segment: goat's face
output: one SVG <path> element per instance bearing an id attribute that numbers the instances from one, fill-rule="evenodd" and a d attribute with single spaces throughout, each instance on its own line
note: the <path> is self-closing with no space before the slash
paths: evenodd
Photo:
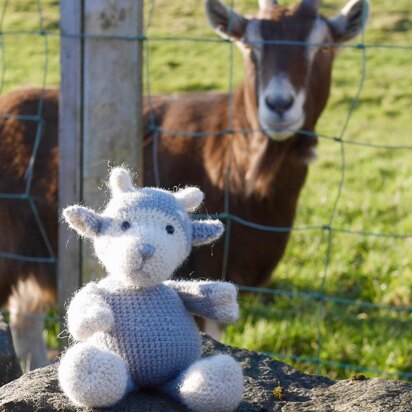
<path id="1" fill-rule="evenodd" d="M 254 99 L 254 106 L 246 109 L 254 111 L 260 127 L 270 138 L 280 141 L 290 137 L 302 129 L 312 131 L 318 118 L 325 107 L 329 94 L 332 65 L 336 49 L 340 43 L 347 41 L 359 34 L 365 23 L 368 9 L 366 0 L 351 0 L 337 17 L 329 20 L 318 13 L 318 0 L 303 0 L 300 4 L 287 8 L 272 0 L 259 0 L 260 10 L 256 18 L 246 18 L 217 0 L 206 0 L 206 10 L 211 24 L 220 35 L 236 42 L 244 54 L 246 67 L 245 87 L 249 88 Z M 334 48 L 328 45 L 333 42 Z"/>
<path id="2" fill-rule="evenodd" d="M 193 245 L 207 244 L 217 239 L 223 232 L 223 226 L 219 220 L 192 221 L 187 212 L 196 209 L 203 200 L 203 193 L 195 187 L 189 187 L 174 193 L 155 188 L 143 188 L 138 190 L 133 187 L 130 175 L 124 168 L 114 168 L 110 177 L 110 187 L 113 195 L 104 211 L 100 214 L 81 206 L 75 205 L 64 210 L 64 216 L 70 225 L 81 235 L 92 239 L 97 256 L 106 268 L 109 274 L 125 283 L 140 287 L 152 287 L 170 278 L 179 265 L 186 259 Z"/>

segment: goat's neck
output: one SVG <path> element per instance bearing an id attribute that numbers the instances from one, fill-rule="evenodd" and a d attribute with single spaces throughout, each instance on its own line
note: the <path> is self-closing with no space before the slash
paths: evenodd
<path id="1" fill-rule="evenodd" d="M 284 142 L 275 142 L 269 139 L 267 135 L 261 132 L 258 117 L 255 90 L 247 85 L 242 85 L 235 93 L 233 97 L 233 107 L 237 107 L 235 119 L 233 123 L 236 130 L 245 130 L 235 134 L 231 140 L 230 151 L 230 171 L 232 191 L 241 192 L 246 196 L 256 196 L 262 198 L 269 197 L 278 176 L 279 169 L 288 161 L 287 157 L 293 143 L 293 139 L 289 139 Z"/>
<path id="2" fill-rule="evenodd" d="M 216 126 L 219 131 L 226 124 L 228 118 L 231 118 L 229 123 L 234 132 L 223 138 L 219 136 L 208 138 L 206 145 L 206 168 L 209 172 L 209 176 L 213 185 L 223 191 L 229 185 L 232 194 L 242 197 L 254 197 L 260 199 L 269 199 L 273 197 L 281 175 L 282 179 L 286 175 L 293 179 L 297 168 L 299 175 L 306 174 L 307 165 L 298 159 L 297 149 L 301 143 L 302 136 L 295 136 L 282 142 L 276 142 L 270 139 L 267 135 L 260 131 L 255 92 L 249 79 L 248 84 L 243 84 L 233 93 L 231 105 L 227 104 L 222 110 L 220 121 Z"/>

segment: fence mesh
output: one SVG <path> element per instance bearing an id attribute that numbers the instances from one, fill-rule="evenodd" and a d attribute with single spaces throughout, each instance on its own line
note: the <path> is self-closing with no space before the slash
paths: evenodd
<path id="1" fill-rule="evenodd" d="M 240 290 L 285 299 L 288 303 L 276 301 L 263 297 L 251 302 L 244 298 L 243 325 L 230 331 L 236 334 L 240 329 L 241 337 L 228 337 L 227 342 L 244 345 L 249 333 L 258 335 L 251 342 L 274 356 L 315 365 L 318 372 L 337 368 L 374 374 L 388 374 L 411 379 L 410 360 L 406 361 L 404 370 L 387 370 L 337 360 L 336 358 L 351 360 L 350 352 L 353 348 L 345 348 L 346 342 L 333 348 L 330 342 L 337 338 L 330 336 L 328 316 L 332 316 L 336 322 L 350 322 L 350 316 L 358 320 L 358 325 L 351 332 L 356 336 L 364 333 L 361 319 L 375 316 L 392 321 L 393 314 L 401 313 L 397 325 L 409 326 L 411 307 L 407 305 L 390 305 L 362 299 L 362 294 L 358 292 L 359 297 L 349 298 L 354 293 L 340 294 L 337 289 L 335 294 L 328 293 L 333 263 L 335 236 L 387 239 L 397 242 L 408 242 L 412 235 L 406 231 L 399 233 L 392 231 L 358 230 L 342 226 L 338 220 L 339 208 L 345 187 L 348 164 L 347 157 L 347 146 L 353 146 L 368 149 L 391 151 L 406 151 L 412 149 L 410 144 L 387 144 L 379 141 L 367 142 L 349 135 L 349 127 L 358 108 L 367 78 L 368 53 L 381 49 L 410 51 L 411 47 L 406 45 L 378 44 L 367 43 L 364 32 L 357 43 L 340 45 L 345 49 L 360 55 L 360 62 L 356 68 L 359 77 L 352 97 L 348 97 L 346 113 L 342 113 L 341 126 L 335 128 L 335 134 L 316 133 L 321 142 L 327 142 L 337 146 L 335 157 L 339 160 L 334 166 L 338 172 L 335 184 L 336 188 L 328 212 L 322 215 L 319 223 L 315 225 L 305 224 L 292 227 L 268 227 L 255 222 L 247 221 L 231 213 L 230 206 L 230 195 L 228 191 L 223 212 L 214 216 L 226 222 L 225 252 L 222 264 L 222 273 L 225 278 L 228 268 L 228 254 L 232 224 L 244 225 L 252 230 L 275 232 L 292 232 L 291 244 L 295 233 L 310 233 L 314 237 L 321 238 L 324 245 L 323 257 L 319 256 L 321 264 L 313 268 L 313 284 L 300 286 L 291 282 L 294 290 L 280 289 L 276 280 L 282 270 L 290 270 L 286 258 L 294 256 L 290 249 L 279 268 L 275 272 L 272 288 L 259 288 L 240 286 Z M 226 129 L 217 131 L 206 130 L 198 133 L 191 133 L 185 130 L 166 130 L 156 123 L 151 124 L 153 132 L 168 136 L 186 136 L 190 138 L 201 138 L 212 135 L 223 136 L 232 133 L 252 133 L 256 130 L 233 130 L 232 123 L 233 109 L 233 96 L 236 72 L 239 62 L 235 62 L 235 53 L 233 43 L 218 38 L 159 35 L 154 31 L 153 36 L 146 36 L 146 83 L 152 90 L 154 83 L 150 62 L 157 54 L 161 54 L 160 46 L 151 52 L 151 45 L 161 42 L 180 42 L 183 48 L 199 48 L 199 43 L 204 42 L 216 44 L 216 48 L 224 46 L 228 49 L 225 54 L 221 49 L 219 55 L 228 59 L 227 70 L 227 87 L 229 110 Z M 267 309 L 267 302 L 275 303 L 275 309 L 282 313 L 285 305 L 299 317 L 301 311 L 308 311 L 312 329 L 308 334 L 312 340 L 306 347 L 297 343 L 295 349 L 289 345 L 276 345 L 275 341 L 284 339 L 271 331 L 271 322 L 282 321 L 279 315 Z M 292 42 L 273 42 L 277 44 L 286 44 L 292 47 L 303 47 L 306 43 Z M 268 311 L 274 316 L 265 323 L 260 323 L 260 316 L 266 316 Z M 278 333 L 284 333 L 294 341 L 294 337 L 281 327 L 276 329 Z M 316 134 L 302 130 L 299 134 L 312 138 Z M 273 340 L 273 346 L 263 338 L 261 334 L 270 336 Z M 295 320 L 289 319 L 288 326 L 295 333 L 293 324 Z M 258 316 L 249 316 L 249 312 L 258 311 Z M 346 270 L 350 270 L 351 263 L 348 258 Z M 373 344 L 365 333 L 367 345 Z M 382 332 L 384 321 L 376 330 Z M 405 358 L 409 358 L 410 354 L 406 348 Z M 322 116 L 328 117 L 328 108 Z M 300 242 L 299 247 L 304 248 L 304 244 Z M 318 287 L 313 286 L 320 279 Z M 360 341 L 354 336 L 353 342 Z M 388 359 L 394 354 L 388 353 Z M 176 60 L 183 67 L 182 61 Z M 354 279 L 357 274 L 354 268 Z M 311 184 L 310 177 L 307 185 Z M 155 152 L 158 145 L 154 145 Z M 275 346 L 280 350 L 273 350 Z"/>
<path id="2" fill-rule="evenodd" d="M 14 118 L 21 122 L 35 122 L 35 137 L 28 163 L 25 165 L 24 182 L 25 190 L 20 193 L 0 193 L 0 201 L 19 200 L 27 202 L 31 210 L 35 222 L 48 252 L 48 256 L 27 256 L 0 251 L 0 258 L 36 263 L 56 264 L 56 259 L 44 226 L 40 218 L 36 201 L 31 193 L 34 166 L 39 148 L 41 144 L 44 125 L 43 115 L 44 93 L 47 84 L 49 57 L 49 43 L 48 34 L 44 24 L 43 4 L 40 0 L 34 1 L 27 7 L 23 7 L 23 4 L 13 4 L 8 0 L 4 0 L 1 6 L 0 25 L 1 75 L 0 91 L 2 92 L 16 86 L 13 81 L 13 71 L 18 69 L 12 58 L 24 60 L 28 56 L 19 55 L 18 49 L 23 42 L 31 42 L 31 54 L 39 53 L 41 57 L 37 61 L 41 69 L 35 75 L 38 84 L 40 79 L 41 91 L 36 115 L 23 114 L 0 113 L 0 118 L 5 119 Z M 30 27 L 37 26 L 37 31 L 13 30 L 18 23 L 13 18 L 7 19 L 8 15 L 17 11 L 21 8 L 32 16 Z M 40 68 L 32 67 L 33 72 Z M 29 71 L 26 66 L 23 70 Z M 25 63 L 30 65 L 30 61 Z M 34 35 L 37 39 L 33 40 Z M 25 40 L 21 41 L 23 36 Z"/>
<path id="3" fill-rule="evenodd" d="M 226 191 L 224 209 L 216 216 L 226 223 L 225 252 L 222 264 L 222 276 L 226 277 L 230 264 L 228 257 L 232 224 L 242 225 L 254 231 L 291 232 L 288 250 L 267 288 L 240 286 L 241 291 L 250 292 L 241 298 L 242 318 L 238 325 L 229 327 L 225 338 L 226 342 L 264 351 L 278 358 L 286 358 L 310 370 L 328 372 L 334 376 L 347 376 L 339 370 L 360 371 L 373 375 L 386 375 L 412 379 L 412 354 L 408 346 L 411 336 L 411 267 L 407 252 L 411 247 L 412 231 L 407 192 L 412 183 L 407 163 L 412 146 L 404 135 L 409 133 L 407 118 L 399 112 L 408 108 L 408 95 L 395 94 L 387 105 L 379 89 L 380 83 L 374 74 L 386 66 L 391 73 L 408 61 L 412 52 L 407 3 L 400 2 L 394 10 L 400 17 L 399 21 L 382 24 L 383 32 L 392 27 L 394 44 L 385 42 L 375 25 L 371 42 L 364 33 L 355 43 L 341 45 L 342 54 L 335 63 L 338 71 L 333 74 L 340 94 L 334 99 L 334 88 L 330 103 L 323 115 L 316 134 L 320 141 L 319 165 L 314 165 L 301 197 L 296 223 L 293 227 L 269 227 L 253 221 L 248 221 L 231 213 L 230 193 Z M 115 37 L 128 41 L 145 42 L 145 89 L 148 96 L 160 92 L 226 89 L 230 109 L 225 130 L 191 133 L 186 130 L 165 130 L 152 119 L 153 153 L 156 180 L 161 185 L 157 152 L 160 134 L 200 139 L 210 135 L 223 136 L 233 133 L 252 133 L 256 130 L 233 130 L 233 93 L 242 76 L 241 64 L 233 43 L 214 37 L 206 26 L 203 7 L 197 2 L 173 5 L 165 1 L 145 0 L 145 34 L 139 37 Z M 43 76 L 40 82 L 43 89 L 47 83 L 50 59 L 49 40 L 58 41 L 59 33 L 53 26 L 53 16 L 45 26 L 43 9 L 57 6 L 57 1 L 32 0 L 31 14 L 37 18 L 36 28 L 12 22 L 6 27 L 9 1 L 3 1 L 0 20 L 2 66 L 1 71 L 1 91 L 9 90 L 13 84 L 12 79 L 5 88 L 9 68 L 7 62 L 7 46 L 9 39 L 36 37 L 43 42 Z M 55 264 L 55 259 L 30 191 L 34 164 L 42 136 L 42 98 L 36 116 L 20 116 L 19 120 L 36 122 L 38 131 L 25 175 L 26 189 L 23 193 L 0 193 L 0 202 L 18 198 L 28 203 L 50 253 L 44 257 L 18 255 L 0 251 L 0 258 Z M 257 1 L 227 2 L 232 6 L 256 10 Z M 376 1 L 378 20 L 383 18 L 388 6 Z M 336 12 L 339 1 L 325 3 L 325 11 L 329 14 Z M 377 106 L 384 118 L 378 122 L 367 105 Z M 393 129 L 395 138 L 374 139 Z M 307 46 L 298 42 L 274 42 L 296 47 Z M 218 62 L 209 71 L 204 70 L 212 59 Z M 298 133 L 312 139 L 315 134 L 302 130 Z M 392 350 L 384 343 L 395 341 L 398 347 Z M 395 181 L 386 192 L 385 185 L 391 178 Z M 52 84 L 58 78 L 53 64 Z M 178 78 L 168 85 L 162 79 Z M 405 84 L 397 72 L 399 87 Z M 352 197 L 362 205 L 353 204 L 348 197 Z M 91 34 L 78 33 L 87 39 Z M 109 41 L 114 37 L 99 36 Z M 400 118 L 404 123 L 395 127 Z M 372 73 L 372 84 L 367 83 Z M 350 72 L 351 80 L 344 78 Z"/>

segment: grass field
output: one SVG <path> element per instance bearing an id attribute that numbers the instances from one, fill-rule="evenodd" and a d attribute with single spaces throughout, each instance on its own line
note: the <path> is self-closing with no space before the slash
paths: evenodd
<path id="1" fill-rule="evenodd" d="M 319 356 L 322 361 L 335 361 L 394 372 L 412 372 L 412 321 L 410 313 L 365 308 L 284 296 L 250 295 L 242 298 L 242 318 L 237 324 L 229 327 L 224 338 L 225 342 L 255 350 L 313 358 Z M 343 189 L 336 210 L 332 226 L 353 231 L 405 235 L 412 233 L 412 148 L 393 150 L 345 144 L 343 162 L 341 145 L 334 140 L 320 139 L 318 160 L 313 166 L 300 199 L 296 227 L 328 224 L 337 196 L 343 165 L 345 169 Z M 336 297 L 387 305 L 412 306 L 412 238 L 377 237 L 332 232 L 329 267 L 325 270 L 328 242 L 327 233 L 317 230 L 293 233 L 284 258 L 273 276 L 270 287 L 297 292 L 321 292 Z M 230 48 L 228 44 L 179 41 L 160 41 L 156 38 L 164 36 L 189 36 L 215 38 L 207 24 L 201 4 L 198 0 L 157 0 L 155 10 L 150 14 L 150 2 L 146 0 L 146 15 L 152 17 L 148 35 L 154 39 L 147 44 L 150 49 L 149 74 L 152 93 L 224 90 L 230 89 Z M 370 144 L 412 147 L 412 49 L 366 48 L 366 77 L 360 96 L 343 138 L 348 140 Z M 57 85 L 59 80 L 58 0 L 15 0 L 9 2 L 1 1 L 4 50 L 2 92 L 8 91 L 24 85 Z M 361 48 L 344 49 L 335 64 L 333 87 L 329 102 L 316 131 L 323 136 L 341 136 L 351 106 L 360 84 L 363 60 Z M 372 45 L 412 46 L 412 17 L 409 0 L 374 0 L 370 22 L 364 41 Z M 350 377 L 354 370 L 322 365 L 320 371 L 332 377 Z M 234 50 L 233 85 L 239 84 L 243 75 L 240 55 Z M 257 0 L 236 0 L 237 9 L 246 14 L 255 12 Z M 324 1 L 323 10 L 326 15 L 336 14 L 345 0 Z M 38 4 L 43 10 L 42 28 L 55 34 L 46 36 L 21 33 L 41 29 Z M 299 360 L 296 365 L 310 372 L 316 371 L 316 365 Z M 48 75 L 44 81 L 45 61 Z"/>

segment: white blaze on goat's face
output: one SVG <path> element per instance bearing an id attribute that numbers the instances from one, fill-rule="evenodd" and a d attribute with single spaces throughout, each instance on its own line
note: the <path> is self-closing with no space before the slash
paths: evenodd
<path id="1" fill-rule="evenodd" d="M 291 136 L 303 126 L 305 118 L 305 114 L 303 109 L 305 101 L 305 90 L 296 90 L 286 75 L 280 74 L 271 79 L 268 85 L 260 90 L 259 97 L 258 115 L 261 128 L 266 134 L 275 140 L 284 140 Z"/>
<path id="2" fill-rule="evenodd" d="M 328 99 L 333 60 L 335 56 L 334 49 L 323 45 L 333 42 L 337 44 L 354 38 L 364 27 L 368 11 L 368 2 L 364 0 L 350 0 L 338 16 L 328 19 L 318 14 L 319 0 L 303 0 L 294 6 L 286 7 L 269 0 L 259 0 L 260 10 L 256 18 L 249 19 L 244 17 L 218 0 L 205 0 L 207 13 L 211 24 L 221 36 L 235 41 L 242 51 L 248 68 L 249 78 L 245 78 L 245 88 L 249 89 L 248 96 L 256 96 L 256 117 L 262 130 L 271 138 L 278 141 L 284 140 L 298 133 L 300 129 L 313 130 L 320 114 L 324 108 Z"/>
<path id="3" fill-rule="evenodd" d="M 306 54 L 309 65 L 311 66 L 314 60 L 316 53 L 321 49 L 326 51 L 331 48 L 326 44 L 332 42 L 329 32 L 329 28 L 326 22 L 322 17 L 318 17 L 315 22 L 309 35 L 307 39 Z"/>

